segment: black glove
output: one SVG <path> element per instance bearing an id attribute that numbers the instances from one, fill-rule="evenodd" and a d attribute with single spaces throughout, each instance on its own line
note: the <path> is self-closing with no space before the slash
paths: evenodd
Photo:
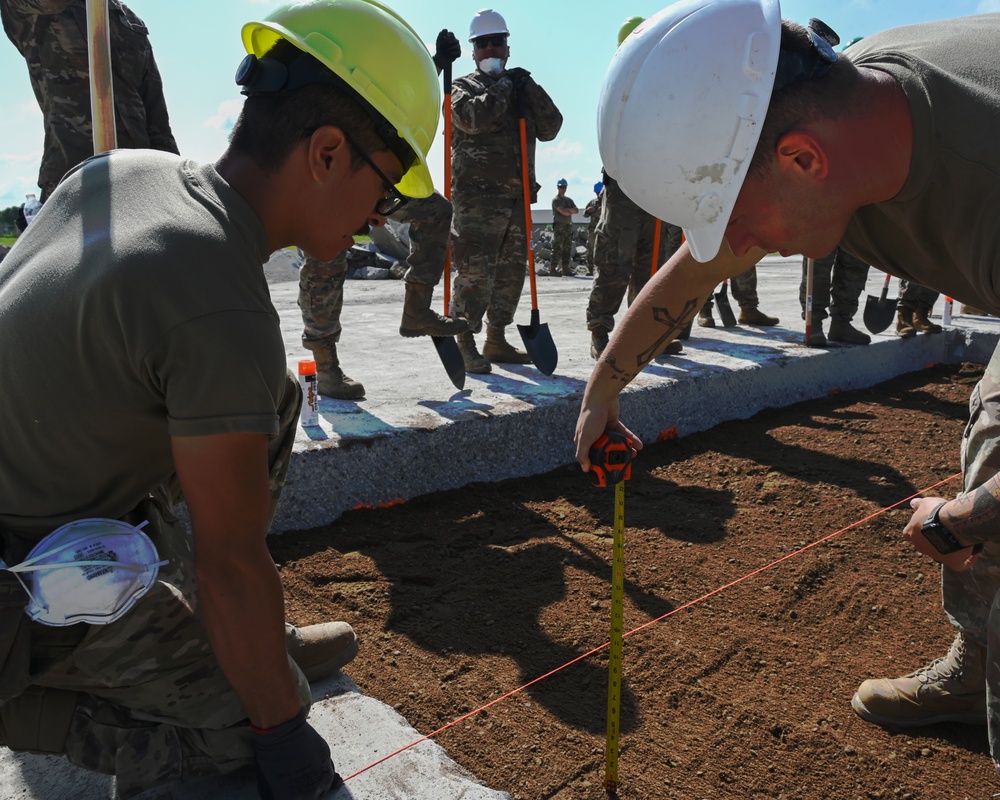
<path id="1" fill-rule="evenodd" d="M 505 76 L 511 81 L 512 85 L 515 90 L 521 90 L 527 82 L 531 73 L 525 69 L 520 67 L 515 67 L 506 71 Z"/>
<path id="2" fill-rule="evenodd" d="M 325 741 L 306 721 L 306 709 L 302 708 L 298 715 L 289 721 L 263 732 L 254 731 L 253 741 L 256 760 L 258 791 L 263 800 L 315 800 L 340 787 L 343 783 L 333 764 L 329 747 Z"/>
<path id="3" fill-rule="evenodd" d="M 452 63 L 460 57 L 461 53 L 461 45 L 454 33 L 446 29 L 439 32 L 436 41 L 436 50 L 433 56 L 433 61 L 438 70 L 443 70 L 447 65 Z"/>

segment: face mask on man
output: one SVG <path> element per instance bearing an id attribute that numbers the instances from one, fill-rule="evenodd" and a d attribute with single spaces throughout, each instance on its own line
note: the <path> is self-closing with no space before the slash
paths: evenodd
<path id="1" fill-rule="evenodd" d="M 10 570 L 18 579 L 31 599 L 25 610 L 32 620 L 51 626 L 64 626 L 82 622 L 93 624 L 108 624 L 120 618 L 149 590 L 156 579 L 159 567 L 169 562 L 160 560 L 154 544 L 141 529 L 147 522 L 134 526 L 118 520 L 88 517 L 62 526 L 41 540 L 20 564 L 8 566 L 0 559 L 0 568 Z"/>
<path id="2" fill-rule="evenodd" d="M 488 58 L 481 61 L 480 60 L 479 67 L 481 71 L 493 77 L 499 76 L 503 70 L 503 60 L 498 58 Z"/>

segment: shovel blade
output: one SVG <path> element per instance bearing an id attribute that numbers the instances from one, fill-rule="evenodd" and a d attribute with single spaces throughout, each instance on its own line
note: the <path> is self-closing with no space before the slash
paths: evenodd
<path id="1" fill-rule="evenodd" d="M 466 375 L 464 360 L 455 340 L 453 337 L 446 337 L 431 336 L 432 340 L 448 376 L 455 387 L 461 391 L 464 387 Z"/>
<path id="2" fill-rule="evenodd" d="M 518 325 L 517 327 L 528 354 L 536 368 L 545 375 L 551 375 L 556 368 L 558 360 L 558 353 L 547 324 L 540 324 L 538 309 L 533 309 L 531 313 L 531 322 L 528 326 Z"/>
<path id="3" fill-rule="evenodd" d="M 864 325 L 872 334 L 877 334 L 887 329 L 891 324 L 895 316 L 898 302 L 898 298 L 894 299 L 889 299 L 884 296 L 879 297 L 868 295 L 866 301 L 863 317 Z"/>
<path id="4" fill-rule="evenodd" d="M 738 323 L 734 314 L 728 298 L 728 282 L 723 282 L 721 290 L 714 295 L 722 326 L 728 328 L 737 327 Z"/>

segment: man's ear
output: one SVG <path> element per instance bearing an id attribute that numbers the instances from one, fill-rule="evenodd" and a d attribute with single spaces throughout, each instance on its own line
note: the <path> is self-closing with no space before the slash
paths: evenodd
<path id="1" fill-rule="evenodd" d="M 309 169 L 314 180 L 321 183 L 334 179 L 339 180 L 350 167 L 351 161 L 350 145 L 339 126 L 327 125 L 319 128 L 311 135 L 307 147 Z"/>
<path id="2" fill-rule="evenodd" d="M 820 180 L 828 176 L 829 168 L 829 159 L 824 149 L 813 135 L 805 132 L 793 130 L 780 137 L 776 147 L 776 158 L 780 172 L 787 174 L 792 173 L 814 180 Z"/>

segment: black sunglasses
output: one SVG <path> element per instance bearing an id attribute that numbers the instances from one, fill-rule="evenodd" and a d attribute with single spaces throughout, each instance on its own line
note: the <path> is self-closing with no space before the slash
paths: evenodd
<path id="1" fill-rule="evenodd" d="M 839 57 L 832 47 L 840 43 L 839 36 L 819 19 L 809 19 L 808 30 L 811 40 L 811 46 L 807 52 L 803 53 L 780 50 L 773 90 L 774 94 L 790 84 L 819 77 L 826 73 Z"/>
<path id="2" fill-rule="evenodd" d="M 343 135 L 351 146 L 376 174 L 382 181 L 385 188 L 385 195 L 375 204 L 375 212 L 382 216 L 387 217 L 394 213 L 407 203 L 409 198 L 403 195 L 397 190 L 392 182 L 380 169 L 370 157 L 345 131 Z"/>
<path id="3" fill-rule="evenodd" d="M 483 49 L 490 46 L 500 47 L 505 45 L 507 40 L 507 35 L 482 36 L 474 40 L 474 45 L 476 48 Z"/>

